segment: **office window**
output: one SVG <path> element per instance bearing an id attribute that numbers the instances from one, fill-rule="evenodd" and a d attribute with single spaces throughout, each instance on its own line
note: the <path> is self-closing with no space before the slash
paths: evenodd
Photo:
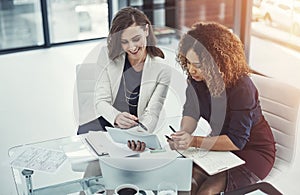
<path id="1" fill-rule="evenodd" d="M 300 88 L 299 82 L 300 84 L 299 73 L 300 69 L 299 65 L 300 59 L 300 0 L 254 0 L 252 10 L 251 38 L 250 63 L 252 68 L 268 76 L 274 77 L 295 86 Z"/>
<path id="2" fill-rule="evenodd" d="M 48 47 L 53 44 L 106 37 L 108 33 L 109 25 L 109 15 L 108 0 L 34 0 L 0 0 L 0 53 L 12 52 L 37 47 Z"/>
<path id="3" fill-rule="evenodd" d="M 41 12 L 41 7 L 39 1 L 33 0 L 1 0 L 0 3 L 0 50 L 31 46 L 36 46 L 44 44 L 42 27 Z"/>
<path id="4" fill-rule="evenodd" d="M 48 8 L 48 16 L 50 43 L 56 43 L 67 42 L 79 40 L 98 38 L 107 36 L 108 32 L 108 7 L 107 0 L 47 0 Z"/>

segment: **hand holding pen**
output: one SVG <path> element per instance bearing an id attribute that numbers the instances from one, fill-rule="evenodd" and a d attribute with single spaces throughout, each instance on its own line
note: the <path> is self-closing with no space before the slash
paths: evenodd
<path id="1" fill-rule="evenodd" d="M 173 139 L 167 135 L 164 136 L 166 137 L 168 141 L 173 141 Z M 169 124 L 169 128 L 175 133 L 176 133 L 175 129 L 170 125 Z"/>
<path id="2" fill-rule="evenodd" d="M 123 128 L 125 129 L 130 128 L 138 124 L 137 123 L 136 121 L 139 119 L 137 117 L 127 112 L 122 112 L 118 114 L 115 119 L 115 123 L 118 127 Z"/>
<path id="3" fill-rule="evenodd" d="M 178 151 L 179 147 L 178 149 L 175 141 L 174 143 L 174 140 L 170 137 L 167 135 L 164 136 L 166 137 L 168 142 L 171 149 L 177 151 L 180 155 L 184 157 L 184 155 L 180 152 Z M 169 128 L 173 131 L 173 133 L 177 133 L 175 129 L 170 125 L 169 124 Z M 171 134 L 173 135 L 175 134 Z"/>
<path id="4" fill-rule="evenodd" d="M 173 139 L 167 135 L 164 136 L 166 137 L 168 141 L 173 141 Z M 170 125 L 169 124 L 169 128 L 175 133 L 176 133 L 175 129 Z"/>
<path id="5" fill-rule="evenodd" d="M 173 140 L 170 136 L 166 135 L 164 136 L 167 138 L 167 142 L 168 142 L 170 147 L 172 150 L 176 150 L 174 141 Z M 170 125 L 169 124 L 169 128 L 175 133 L 176 133 L 175 129 Z"/>
<path id="6" fill-rule="evenodd" d="M 172 131 L 175 132 L 170 136 L 172 137 L 167 136 L 169 137 L 168 140 L 169 143 L 171 148 L 174 147 L 174 148 L 183 150 L 187 149 L 190 145 L 193 139 L 193 136 L 192 136 L 188 133 L 187 132 L 182 130 L 183 131 L 175 131 L 175 129 L 171 126 L 169 126 Z"/>

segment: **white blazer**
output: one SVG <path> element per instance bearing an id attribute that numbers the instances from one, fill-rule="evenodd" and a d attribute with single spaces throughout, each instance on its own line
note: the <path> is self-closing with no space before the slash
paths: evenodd
<path id="1" fill-rule="evenodd" d="M 148 131 L 153 132 L 157 124 L 160 112 L 166 97 L 171 78 L 171 67 L 166 64 L 166 60 L 162 59 L 159 57 L 151 57 L 147 55 L 144 65 L 142 74 L 139 99 L 137 112 L 139 120 L 148 128 Z M 113 105 L 117 95 L 122 75 L 125 62 L 125 53 L 121 56 L 114 60 L 110 60 L 108 57 L 108 51 L 106 47 L 101 50 L 98 60 L 98 64 L 101 70 L 95 86 L 95 94 L 94 99 L 97 115 L 102 116 L 112 124 L 114 124 L 115 118 L 120 112 L 111 105 Z"/>

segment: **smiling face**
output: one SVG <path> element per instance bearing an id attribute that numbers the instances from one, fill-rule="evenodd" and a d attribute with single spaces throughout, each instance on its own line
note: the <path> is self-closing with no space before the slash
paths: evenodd
<path id="1" fill-rule="evenodd" d="M 200 66 L 201 68 L 201 64 L 198 56 L 193 49 L 190 49 L 186 54 L 187 63 L 186 66 L 187 70 L 192 78 L 197 81 L 203 81 L 204 79 L 204 74 L 202 70 L 201 72 Z"/>
<path id="2" fill-rule="evenodd" d="M 142 61 L 146 56 L 146 50 L 148 31 L 148 25 L 144 28 L 141 26 L 137 26 L 134 24 L 124 30 L 121 36 L 121 45 L 123 49 L 128 55 L 128 57 L 130 61 Z"/>

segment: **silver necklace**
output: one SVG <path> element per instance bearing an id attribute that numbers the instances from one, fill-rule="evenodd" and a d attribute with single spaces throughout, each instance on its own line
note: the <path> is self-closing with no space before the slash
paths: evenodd
<path id="1" fill-rule="evenodd" d="M 131 100 L 137 99 L 139 96 L 139 92 L 135 92 L 131 91 L 127 88 L 125 79 L 124 72 L 122 75 L 123 81 L 125 100 L 128 105 L 132 107 L 137 107 L 137 103 L 135 104 L 131 104 L 130 101 Z"/>

